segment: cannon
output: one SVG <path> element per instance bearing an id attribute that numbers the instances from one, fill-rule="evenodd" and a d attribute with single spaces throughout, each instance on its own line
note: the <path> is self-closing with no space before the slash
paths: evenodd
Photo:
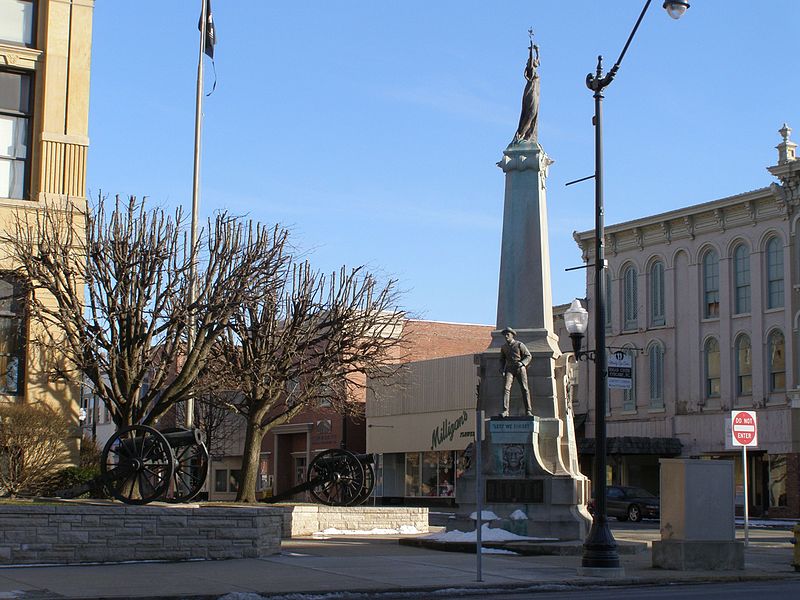
<path id="1" fill-rule="evenodd" d="M 207 477 L 209 456 L 199 430 L 176 428 L 159 431 L 146 425 L 134 425 L 117 431 L 108 441 L 101 454 L 100 480 L 112 496 L 127 504 L 141 505 L 157 500 L 178 503 L 191 501 L 201 491 Z"/>
<path id="2" fill-rule="evenodd" d="M 333 506 L 357 506 L 365 503 L 374 489 L 375 481 L 374 471 L 372 466 L 373 458 L 371 454 L 356 454 L 344 449 L 328 449 L 315 456 L 309 464 L 305 482 L 278 495 L 264 498 L 260 501 L 267 503 L 281 502 L 307 490 L 318 503 Z"/>

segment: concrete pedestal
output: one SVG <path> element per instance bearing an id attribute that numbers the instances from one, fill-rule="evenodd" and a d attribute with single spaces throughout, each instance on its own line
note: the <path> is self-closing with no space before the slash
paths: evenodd
<path id="1" fill-rule="evenodd" d="M 652 542 L 652 565 L 659 568 L 681 570 L 721 570 L 744 569 L 744 544 L 735 540 L 735 523 L 733 481 L 733 463 L 729 461 L 720 461 L 685 459 L 661 459 L 660 487 L 661 491 L 661 540 Z"/>
<path id="2" fill-rule="evenodd" d="M 662 540 L 652 542 L 652 563 L 654 567 L 676 570 L 737 570 L 744 569 L 744 543 L 735 541 L 697 541 L 675 540 Z"/>

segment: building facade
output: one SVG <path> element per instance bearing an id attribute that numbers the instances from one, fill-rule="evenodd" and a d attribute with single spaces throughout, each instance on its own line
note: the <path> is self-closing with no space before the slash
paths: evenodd
<path id="1" fill-rule="evenodd" d="M 606 341 L 611 351 L 632 356 L 633 372 L 631 389 L 610 389 L 606 413 L 610 483 L 638 485 L 658 492 L 658 458 L 676 456 L 735 460 L 737 504 L 742 505 L 743 489 L 741 450 L 730 445 L 730 416 L 733 409 L 756 410 L 758 418 L 758 447 L 748 452 L 750 514 L 800 517 L 800 387 L 799 383 L 800 251 L 796 236 L 800 201 L 800 165 L 789 137 L 791 130 L 784 126 L 776 165 L 768 169 L 776 179 L 759 189 L 606 228 Z M 594 364 L 581 362 L 576 410 L 586 416 L 585 439 L 579 446 L 588 467 L 593 453 L 594 419 Z M 574 234 L 586 262 L 593 263 L 594 231 Z M 587 302 L 590 313 L 597 302 L 592 272 L 587 277 Z M 594 346 L 591 326 L 586 347 Z"/>
<path id="2" fill-rule="evenodd" d="M 317 454 L 331 448 L 345 448 L 356 453 L 368 452 L 368 438 L 374 433 L 368 427 L 369 416 L 344 416 L 323 405 L 303 411 L 287 423 L 274 427 L 263 438 L 257 490 L 266 495 L 279 494 L 304 482 L 309 464 Z M 487 326 L 469 325 L 409 319 L 403 322 L 402 333 L 405 341 L 402 351 L 406 361 L 417 361 L 469 354 L 470 373 L 474 375 L 474 369 L 471 365 L 472 354 L 488 346 L 492 328 Z M 244 445 L 244 427 L 233 428 L 229 435 L 229 449 L 224 456 L 211 457 L 209 498 L 213 500 L 230 500 L 236 495 Z M 367 411 L 367 392 L 365 388 L 357 399 Z M 365 382 L 367 388 L 373 387 L 373 382 Z M 471 399 L 474 408 L 474 384 Z M 299 495 L 298 500 L 304 500 L 306 495 Z"/>
<path id="3" fill-rule="evenodd" d="M 477 356 L 490 345 L 493 326 L 451 326 L 460 328 L 458 344 L 454 335 L 451 343 L 443 344 L 433 336 L 430 343 L 417 343 L 422 352 L 412 357 L 397 381 L 377 384 L 367 398 L 366 412 L 367 452 L 376 454 L 376 486 L 374 494 L 377 503 L 392 504 L 457 504 L 456 481 L 471 460 L 471 446 L 475 438 L 478 373 Z M 570 412 L 572 400 L 577 394 L 577 379 L 574 374 L 574 355 L 568 351 L 570 340 L 564 328 L 563 313 L 567 305 L 553 307 L 553 324 L 562 352 L 555 365 L 556 394 Z M 570 418 L 565 437 L 574 441 L 575 432 Z M 425 324 L 433 331 L 448 324 Z M 447 356 L 446 350 L 456 353 Z"/>
<path id="4" fill-rule="evenodd" d="M 0 0 L 0 227 L 9 228 L 17 212 L 37 211 L 45 204 L 75 203 L 85 207 L 85 185 L 88 138 L 89 93 L 93 0 Z M 0 261 L 0 401 L 41 402 L 65 413 L 78 425 L 80 388 L 52 375 L 54 365 L 59 365 L 60 357 L 41 352 L 29 341 L 37 336 L 36 326 L 28 322 L 24 311 L 25 283 L 13 277 L 14 264 Z"/>

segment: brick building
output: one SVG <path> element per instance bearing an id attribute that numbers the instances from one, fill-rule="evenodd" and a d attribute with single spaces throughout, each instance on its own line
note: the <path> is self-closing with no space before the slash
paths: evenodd
<path id="1" fill-rule="evenodd" d="M 367 452 L 367 424 L 364 418 L 343 416 L 328 408 L 322 407 L 312 410 L 303 411 L 288 423 L 273 428 L 263 439 L 260 467 L 259 489 L 277 494 L 303 482 L 310 462 L 316 454 L 327 449 L 344 447 L 356 453 Z M 404 322 L 402 334 L 406 339 L 403 352 L 403 361 L 421 361 L 461 355 L 469 355 L 484 350 L 490 343 L 492 327 L 410 319 Z M 212 462 L 210 478 L 209 497 L 213 499 L 233 499 L 237 490 L 237 478 L 241 466 L 243 443 L 243 429 L 238 429 L 233 437 L 230 453 Z M 366 402 L 366 391 L 358 401 Z"/>

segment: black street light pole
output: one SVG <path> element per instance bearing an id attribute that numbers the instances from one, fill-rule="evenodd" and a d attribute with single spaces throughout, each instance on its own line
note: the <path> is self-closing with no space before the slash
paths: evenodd
<path id="1" fill-rule="evenodd" d="M 621 568 L 616 543 L 608 525 L 606 494 L 606 423 L 605 419 L 608 395 L 607 382 L 605 330 L 606 316 L 606 296 L 604 240 L 603 160 L 602 141 L 602 107 L 603 91 L 613 80 L 633 38 L 652 1 L 647 0 L 637 20 L 617 61 L 606 75 L 602 74 L 602 56 L 598 57 L 596 73 L 587 75 L 586 86 L 594 92 L 595 110 L 593 121 L 595 129 L 595 296 L 596 303 L 595 317 L 595 465 L 593 483 L 595 506 L 592 526 L 585 542 L 582 563 L 583 568 Z M 689 6 L 688 1 L 668 0 L 662 5 L 673 18 L 678 19 Z"/>

